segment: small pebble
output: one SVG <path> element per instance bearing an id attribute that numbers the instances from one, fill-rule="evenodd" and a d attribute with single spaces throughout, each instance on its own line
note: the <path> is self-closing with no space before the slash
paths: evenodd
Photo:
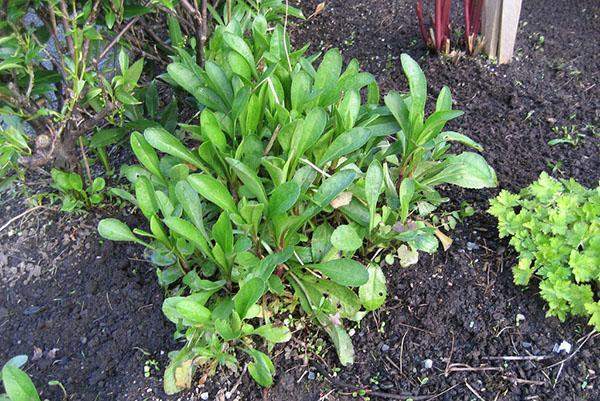
<path id="1" fill-rule="evenodd" d="M 532 344 L 529 342 L 522 342 L 522 346 L 525 348 L 531 348 Z"/>
<path id="2" fill-rule="evenodd" d="M 381 351 L 384 352 L 388 352 L 390 349 L 389 345 L 385 344 L 383 344 L 381 348 Z"/>
<path id="3" fill-rule="evenodd" d="M 467 250 L 471 251 L 475 250 L 479 250 L 481 248 L 475 243 L 471 242 L 467 242 L 466 246 Z"/>
<path id="4" fill-rule="evenodd" d="M 433 366 L 433 361 L 430 359 L 425 359 L 423 362 L 423 367 L 426 369 L 431 369 Z"/>
<path id="5" fill-rule="evenodd" d="M 207 392 L 205 392 L 200 394 L 200 398 L 203 400 L 208 400 L 209 398 L 209 393 Z"/>
<path id="6" fill-rule="evenodd" d="M 312 380 L 311 381 L 315 380 L 316 376 L 316 374 L 314 372 L 310 371 L 309 372 L 307 376 L 308 380 Z"/>

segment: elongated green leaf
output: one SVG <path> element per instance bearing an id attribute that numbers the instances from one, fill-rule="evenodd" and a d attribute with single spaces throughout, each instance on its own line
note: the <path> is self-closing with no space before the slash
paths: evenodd
<path id="1" fill-rule="evenodd" d="M 2 383 L 8 396 L 11 401 L 40 401 L 40 399 L 36 389 L 33 383 L 26 373 L 20 369 L 10 364 L 5 364 L 1 372 Z"/>
<path id="2" fill-rule="evenodd" d="M 410 207 L 410 203 L 414 195 L 415 189 L 415 183 L 414 179 L 410 178 L 404 178 L 400 185 L 399 193 L 399 197 L 401 209 L 401 220 L 403 224 L 406 221 Z"/>
<path id="3" fill-rule="evenodd" d="M 211 313 L 209 309 L 205 307 L 202 303 L 196 301 L 188 298 L 184 298 L 177 303 L 175 307 L 177 311 L 183 318 L 189 322 L 194 325 L 201 325 L 208 324 L 211 320 Z"/>
<path id="4" fill-rule="evenodd" d="M 346 156 L 350 153 L 355 151 L 363 146 L 371 137 L 371 132 L 369 129 L 361 127 L 357 127 L 340 135 L 332 142 L 321 159 L 319 163 L 321 166 L 330 161 L 337 159 L 342 156 Z"/>
<path id="5" fill-rule="evenodd" d="M 348 252 L 352 252 L 358 249 L 362 246 L 362 239 L 350 225 L 339 225 L 333 232 L 331 236 L 331 244 L 339 250 Z"/>
<path id="6" fill-rule="evenodd" d="M 277 327 L 270 324 L 260 326 L 260 327 L 254 330 L 253 334 L 263 337 L 272 343 L 283 343 L 289 341 L 291 338 L 291 333 L 288 327 L 281 326 Z"/>
<path id="7" fill-rule="evenodd" d="M 138 132 L 133 132 L 130 139 L 130 143 L 133 151 L 140 163 L 151 173 L 164 182 L 165 180 L 159 166 L 159 158 L 152 146 L 148 143 L 142 134 Z"/>
<path id="8" fill-rule="evenodd" d="M 251 50 L 245 41 L 240 37 L 230 32 L 223 32 L 223 39 L 225 43 L 229 47 L 235 52 L 242 56 L 251 69 L 256 76 L 255 62 L 254 57 Z"/>
<path id="9" fill-rule="evenodd" d="M 205 257 L 210 257 L 211 254 L 209 246 L 205 238 L 199 230 L 191 223 L 178 217 L 170 216 L 164 219 L 163 221 L 169 229 L 181 236 L 193 244 L 204 253 Z"/>
<path id="10" fill-rule="evenodd" d="M 172 63 L 167 66 L 167 70 L 169 77 L 185 90 L 189 93 L 198 98 L 200 88 L 203 86 L 203 82 L 201 78 L 197 75 L 190 69 L 183 64 L 179 63 Z"/>
<path id="11" fill-rule="evenodd" d="M 464 114 L 464 112 L 456 110 L 452 110 L 450 111 L 437 111 L 432 114 L 428 117 L 422 130 L 418 137 L 415 141 L 419 144 L 423 144 L 427 142 L 432 139 L 435 139 L 441 131 L 447 122 Z"/>
<path id="12" fill-rule="evenodd" d="M 193 189 L 187 181 L 179 181 L 175 187 L 175 194 L 179 202 L 182 206 L 186 215 L 200 231 L 204 231 L 203 212 L 202 207 L 198 193 Z M 202 235 L 206 237 L 206 233 Z"/>
<path id="13" fill-rule="evenodd" d="M 440 134 L 441 139 L 445 141 L 452 141 L 457 142 L 475 149 L 482 152 L 483 148 L 481 145 L 465 135 L 457 132 L 451 131 L 445 131 Z"/>
<path id="14" fill-rule="evenodd" d="M 250 375 L 257 383 L 263 387 L 270 387 L 273 383 L 273 376 L 275 372 L 275 368 L 272 362 L 269 357 L 265 354 L 261 352 L 254 349 L 250 349 L 247 351 L 252 357 L 254 361 L 248 364 L 248 371 Z"/>
<path id="15" fill-rule="evenodd" d="M 369 166 L 365 178 L 365 195 L 369 211 L 369 230 L 372 231 L 374 227 L 376 209 L 379 197 L 383 190 L 383 172 L 381 164 L 378 160 L 374 159 Z"/>
<path id="16" fill-rule="evenodd" d="M 427 95 L 427 87 L 425 75 L 416 61 L 407 54 L 401 54 L 401 62 L 403 70 L 409 83 L 410 93 L 411 98 L 410 117 L 411 125 L 415 131 L 420 131 L 422 124 Z M 417 126 L 419 129 L 415 129 Z"/>
<path id="17" fill-rule="evenodd" d="M 300 192 L 300 188 L 298 184 L 294 182 L 287 182 L 275 188 L 270 197 L 268 212 L 269 216 L 273 216 L 282 215 L 292 208 L 299 198 Z"/>
<path id="18" fill-rule="evenodd" d="M 312 200 L 318 208 L 322 209 L 328 205 L 342 192 L 351 185 L 356 175 L 356 173 L 352 170 L 342 170 L 325 180 L 314 195 Z"/>
<path id="19" fill-rule="evenodd" d="M 266 289 L 265 281 L 261 278 L 257 277 L 253 277 L 242 285 L 238 293 L 234 297 L 235 308 L 241 319 L 245 318 L 250 307 L 256 303 L 263 295 Z"/>
<path id="20" fill-rule="evenodd" d="M 213 225 L 212 230 L 213 237 L 220 246 L 225 253 L 229 253 L 233 251 L 233 244 L 234 240 L 231 222 L 227 212 L 222 212 L 219 217 L 216 223 Z"/>
<path id="21" fill-rule="evenodd" d="M 135 183 L 135 191 L 136 201 L 140 209 L 146 218 L 148 219 L 158 211 L 158 206 L 155 194 L 155 190 L 152 184 L 148 178 L 144 176 L 140 176 Z"/>
<path id="22" fill-rule="evenodd" d="M 330 104 L 330 102 L 335 101 L 336 94 L 335 91 L 338 80 L 340 76 L 343 60 L 341 55 L 338 49 L 330 49 L 324 56 L 322 61 L 317 70 L 315 77 L 315 89 L 323 91 L 319 99 L 319 105 L 326 106 Z"/>
<path id="23" fill-rule="evenodd" d="M 188 181 L 192 188 L 198 192 L 201 196 L 225 210 L 231 213 L 237 213 L 237 209 L 230 193 L 222 183 L 214 178 L 204 174 L 193 174 L 188 177 Z"/>
<path id="24" fill-rule="evenodd" d="M 425 180 L 426 185 L 438 185 L 442 183 L 448 183 L 467 188 L 477 189 L 494 187 L 498 185 L 495 171 L 486 161 L 481 155 L 470 152 L 465 152 L 461 154 L 449 156 L 446 161 L 447 165 L 443 170 L 430 179 Z"/>
<path id="25" fill-rule="evenodd" d="M 337 259 L 326 262 L 308 265 L 307 266 L 322 273 L 338 284 L 355 287 L 365 284 L 368 280 L 369 276 L 366 268 L 361 264 L 351 259 Z"/>
<path id="26" fill-rule="evenodd" d="M 227 157 L 226 159 L 229 164 L 235 172 L 238 177 L 244 184 L 251 193 L 262 203 L 266 206 L 268 205 L 268 202 L 265 190 L 260 180 L 255 172 L 242 162 L 238 160 L 231 158 Z"/>
<path id="27" fill-rule="evenodd" d="M 215 148 L 222 152 L 225 152 L 227 145 L 227 140 L 224 133 L 223 133 L 215 116 L 214 113 L 207 109 L 204 109 L 201 114 L 200 121 L 202 133 Z"/>
<path id="28" fill-rule="evenodd" d="M 398 92 L 392 91 L 385 96 L 384 101 L 386 105 L 400 126 L 405 135 L 406 138 L 411 138 L 412 132 L 412 127 L 410 122 L 410 118 L 409 111 L 403 98 Z"/>
<path id="29" fill-rule="evenodd" d="M 144 137 L 151 146 L 160 151 L 176 157 L 193 165 L 201 169 L 206 170 L 200 159 L 183 145 L 176 137 L 164 129 L 156 127 L 152 127 L 144 130 Z"/>
<path id="30" fill-rule="evenodd" d="M 362 304 L 367 311 L 372 311 L 377 309 L 384 304 L 387 295 L 386 282 L 383 272 L 380 266 L 376 264 L 370 264 L 367 269 L 368 270 L 369 278 L 367 282 L 359 287 L 359 297 Z"/>
<path id="31" fill-rule="evenodd" d="M 436 111 L 447 111 L 452 110 L 452 98 L 450 90 L 447 86 L 444 86 L 440 92 L 437 99 L 436 104 Z"/>
<path id="32" fill-rule="evenodd" d="M 108 218 L 100 221 L 98 225 L 98 231 L 100 235 L 104 238 L 114 241 L 118 241 L 141 242 L 133 233 L 129 227 L 124 223 L 114 218 Z"/>
<path id="33" fill-rule="evenodd" d="M 213 90 L 219 95 L 225 104 L 231 105 L 231 99 L 233 99 L 233 90 L 230 82 L 225 73 L 219 65 L 210 60 L 206 60 L 205 65 L 205 71 L 208 77 L 208 81 L 211 85 Z"/>
<path id="34" fill-rule="evenodd" d="M 342 326 L 335 325 L 330 323 L 325 328 L 335 346 L 338 357 L 340 362 L 343 366 L 347 366 L 354 363 L 354 350 L 351 338 Z"/>
<path id="35" fill-rule="evenodd" d="M 302 71 L 297 72 L 292 75 L 291 94 L 291 100 L 292 108 L 298 112 L 302 112 L 306 106 L 306 99 L 310 94 L 311 84 L 311 80 L 309 75 L 305 72 L 301 70 Z"/>

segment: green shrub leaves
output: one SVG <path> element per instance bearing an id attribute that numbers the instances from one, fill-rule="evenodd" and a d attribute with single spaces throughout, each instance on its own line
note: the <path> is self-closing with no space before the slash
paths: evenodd
<path id="1" fill-rule="evenodd" d="M 543 172 L 539 179 L 516 195 L 504 190 L 495 198 L 490 201 L 489 213 L 498 218 L 498 229 L 500 237 L 510 237 L 510 243 L 519 254 L 518 264 L 513 267 L 514 284 L 526 286 L 534 276 L 542 279 L 539 287 L 542 298 L 548 303 L 548 315 L 556 316 L 563 322 L 568 314 L 589 317 L 589 324 L 600 330 L 600 305 L 598 289 L 600 282 L 600 187 L 588 190 L 573 180 L 556 180 Z"/>

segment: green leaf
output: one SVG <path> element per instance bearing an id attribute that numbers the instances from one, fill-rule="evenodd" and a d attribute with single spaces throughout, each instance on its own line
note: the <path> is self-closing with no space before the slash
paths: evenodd
<path id="1" fill-rule="evenodd" d="M 128 226 L 124 223 L 114 218 L 108 218 L 100 221 L 98 225 L 98 231 L 100 235 L 104 238 L 114 241 L 123 241 L 141 243 L 141 241 L 136 237 Z"/>
<path id="2" fill-rule="evenodd" d="M 208 81 L 219 96 L 220 96 L 224 103 L 230 105 L 233 98 L 233 90 L 229 81 L 225 73 L 219 65 L 210 60 L 206 60 L 205 65 L 205 71 L 208 78 Z"/>
<path id="3" fill-rule="evenodd" d="M 327 262 L 308 265 L 307 266 L 322 273 L 329 278 L 338 284 L 355 287 L 363 285 L 368 281 L 369 275 L 366 268 L 361 264 L 351 259 L 336 259 Z"/>
<path id="4" fill-rule="evenodd" d="M 442 140 L 447 141 L 452 141 L 457 142 L 475 149 L 479 151 L 483 151 L 483 147 L 478 143 L 474 141 L 465 135 L 452 131 L 445 131 L 440 134 Z"/>
<path id="5" fill-rule="evenodd" d="M 384 182 L 382 166 L 378 160 L 374 159 L 369 166 L 365 178 L 365 195 L 369 211 L 369 231 L 373 230 L 375 223 L 375 217 L 378 200 L 380 195 L 383 191 L 383 182 Z"/>
<path id="6" fill-rule="evenodd" d="M 410 115 L 411 126 L 420 128 L 422 124 L 427 95 L 427 85 L 425 76 L 419 65 L 409 55 L 405 53 L 401 55 L 401 62 L 404 73 L 406 76 L 409 83 L 410 93 L 411 98 Z"/>
<path id="7" fill-rule="evenodd" d="M 263 387 L 270 387 L 273 383 L 273 375 L 275 372 L 275 368 L 272 362 L 269 357 L 265 354 L 259 351 L 251 349 L 246 352 L 251 355 L 254 361 L 248 364 L 248 371 L 250 375 L 257 383 Z"/>
<path id="8" fill-rule="evenodd" d="M 133 151 L 140 163 L 151 173 L 157 177 L 165 183 L 165 179 L 160 169 L 159 158 L 152 146 L 145 140 L 144 136 L 138 132 L 133 132 L 130 139 L 130 143 Z"/>
<path id="9" fill-rule="evenodd" d="M 337 95 L 336 87 L 341 71 L 343 60 L 341 55 L 338 49 L 331 49 L 324 55 L 323 59 L 316 72 L 314 85 L 316 90 L 321 90 L 321 94 L 319 98 L 319 106 L 326 106 L 332 103 L 335 99 Z"/>
<path id="10" fill-rule="evenodd" d="M 347 366 L 354 363 L 354 350 L 351 338 L 350 337 L 343 327 L 332 324 L 328 324 L 325 328 L 335 346 L 339 361 L 343 366 Z"/>
<path id="11" fill-rule="evenodd" d="M 10 364 L 5 364 L 1 372 L 1 376 L 3 385 L 8 396 L 11 401 L 40 401 L 40 399 L 36 389 L 33 383 L 26 373 L 20 369 Z"/>
<path id="12" fill-rule="evenodd" d="M 144 137 L 151 146 L 160 151 L 176 157 L 189 163 L 200 169 L 206 169 L 198 157 L 190 151 L 173 135 L 164 129 L 157 127 L 146 128 L 144 132 Z"/>
<path id="13" fill-rule="evenodd" d="M 202 205 L 198 194 L 187 181 L 179 181 L 175 187 L 175 194 L 180 204 L 181 204 L 186 215 L 199 230 L 203 232 L 204 230 L 203 214 Z M 203 233 L 205 239 L 207 234 Z"/>
<path id="14" fill-rule="evenodd" d="M 148 219 L 158 211 L 158 206 L 155 194 L 155 190 L 151 182 L 148 178 L 144 176 L 140 176 L 135 183 L 135 195 L 138 206 L 146 218 Z"/>
<path id="15" fill-rule="evenodd" d="M 359 287 L 359 297 L 364 308 L 368 311 L 376 310 L 384 304 L 387 295 L 386 282 L 385 277 L 381 268 L 379 265 L 372 263 L 367 267 L 369 278 L 367 282 Z"/>
<path id="16" fill-rule="evenodd" d="M 400 217 L 402 223 L 405 223 L 407 218 L 412 199 L 414 195 L 415 191 L 415 183 L 414 179 L 408 177 L 403 179 L 400 185 L 399 193 L 399 197 L 401 209 Z"/>
<path id="17" fill-rule="evenodd" d="M 200 101 L 199 96 L 199 92 L 203 85 L 203 80 L 190 69 L 181 63 L 172 63 L 167 66 L 167 70 L 169 77 L 185 90 L 191 94 L 195 97 Z"/>
<path id="18" fill-rule="evenodd" d="M 204 174 L 194 174 L 189 176 L 187 180 L 194 190 L 196 190 L 201 196 L 223 209 L 231 213 L 237 213 L 237 209 L 230 193 L 222 183 L 214 178 Z"/>
<path id="19" fill-rule="evenodd" d="M 325 222 L 316 228 L 313 233 L 311 245 L 311 251 L 312 257 L 314 262 L 318 262 L 322 260 L 322 259 L 332 247 L 331 241 L 330 241 L 333 230 L 329 224 Z"/>
<path id="20" fill-rule="evenodd" d="M 253 277 L 243 284 L 242 284 L 238 293 L 234 297 L 235 308 L 241 319 L 245 318 L 250 307 L 256 303 L 263 295 L 266 289 L 265 281 L 261 278 L 257 277 Z"/>
<path id="21" fill-rule="evenodd" d="M 239 178 L 244 184 L 251 193 L 262 203 L 266 206 L 268 203 L 265 190 L 260 180 L 255 172 L 242 162 L 238 160 L 231 158 L 227 157 L 226 159 L 229 164 L 235 172 Z"/>
<path id="22" fill-rule="evenodd" d="M 494 187 L 497 186 L 497 180 L 495 172 L 481 155 L 469 152 L 465 152 L 458 155 L 450 155 L 447 159 L 447 165 L 443 170 L 431 179 L 426 180 L 427 185 L 437 185 L 441 183 L 448 183 L 467 188 L 477 189 Z"/>
<path id="23" fill-rule="evenodd" d="M 352 170 L 342 170 L 325 180 L 314 195 L 312 200 L 320 210 L 330 204 L 338 195 L 351 185 L 356 175 L 356 173 Z"/>
<path id="24" fill-rule="evenodd" d="M 342 156 L 346 156 L 350 153 L 355 151 L 363 146 L 371 137 L 371 132 L 369 129 L 361 127 L 357 127 L 340 135 L 332 142 L 321 159 L 319 163 L 321 166 L 330 161 L 337 159 Z"/>
<path id="25" fill-rule="evenodd" d="M 268 341 L 272 343 L 285 343 L 291 339 L 291 333 L 288 327 L 281 326 L 277 327 L 270 324 L 261 326 L 254 330 L 253 334 L 258 335 L 264 338 Z"/>
<path id="26" fill-rule="evenodd" d="M 275 216 L 282 215 L 292 208 L 297 201 L 300 195 L 300 186 L 294 182 L 287 182 L 276 187 L 270 197 L 268 212 L 268 216 Z"/>
<path id="27" fill-rule="evenodd" d="M 213 146 L 221 152 L 225 152 L 227 145 L 227 140 L 219 125 L 218 121 L 213 112 L 207 109 L 204 109 L 201 114 L 200 121 L 202 132 L 203 134 Z"/>
<path id="28" fill-rule="evenodd" d="M 217 220 L 217 222 L 213 225 L 212 230 L 213 237 L 217 243 L 226 254 L 233 252 L 233 244 L 234 240 L 231 222 L 230 218 L 226 212 L 222 212 Z"/>
<path id="29" fill-rule="evenodd" d="M 204 253 L 207 258 L 211 256 L 210 248 L 204 236 L 198 228 L 191 223 L 183 219 L 172 216 L 167 216 L 163 221 L 169 229 L 188 240 Z"/>
<path id="30" fill-rule="evenodd" d="M 211 314 L 210 310 L 201 303 L 195 300 L 191 299 L 184 298 L 177 303 L 175 307 L 177 311 L 185 320 L 194 325 L 204 325 L 208 324 L 211 320 Z"/>
<path id="31" fill-rule="evenodd" d="M 331 236 L 331 242 L 336 249 L 347 252 L 352 252 L 358 249 L 362 246 L 362 239 L 350 225 L 339 225 L 333 232 Z"/>
<path id="32" fill-rule="evenodd" d="M 245 41 L 240 37 L 230 32 L 223 32 L 223 39 L 226 45 L 232 49 L 235 52 L 242 56 L 246 62 L 253 72 L 256 77 L 257 75 L 255 65 L 254 57 L 249 47 Z"/>

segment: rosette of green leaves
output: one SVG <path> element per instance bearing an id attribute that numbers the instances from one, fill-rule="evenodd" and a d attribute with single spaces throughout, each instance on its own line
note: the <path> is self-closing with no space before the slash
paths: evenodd
<path id="1" fill-rule="evenodd" d="M 236 23 L 217 29 L 211 39 L 210 59 L 200 68 L 184 50 L 179 53 L 179 59 L 168 67 L 168 80 L 178 84 L 199 103 L 200 125 L 181 124 L 176 135 L 156 126 L 131 134 L 131 146 L 140 164 L 123 168 L 123 172 L 136 187 L 132 199 L 149 221 L 149 230 L 131 229 L 116 219 L 104 219 L 99 225 L 99 233 L 110 240 L 138 242 L 151 250 L 152 259 L 161 266 L 158 277 L 164 285 L 175 284 L 174 294 L 163 303 L 164 314 L 177 325 L 177 336 L 187 341 L 183 349 L 171 354 L 171 363 L 165 373 L 165 391 L 172 393 L 188 386 L 198 365 L 211 372 L 219 365 L 236 366 L 235 350 L 245 352 L 253 359 L 248 371 L 260 385 L 270 386 L 275 369 L 267 355 L 257 350 L 257 339 L 263 337 L 269 345 L 289 339 L 289 329 L 277 325 L 267 301 L 277 299 L 293 309 L 296 304 L 330 335 L 343 365 L 354 362 L 351 338 L 344 328 L 344 319 L 359 321 L 367 311 L 378 308 L 385 300 L 385 281 L 379 266 L 366 267 L 352 259 L 353 250 L 333 247 L 333 226 L 344 217 L 338 206 L 362 174 L 360 165 L 368 151 L 395 126 L 377 105 L 378 89 L 372 75 L 361 72 L 355 60 L 343 72 L 340 51 L 330 50 L 315 68 L 315 57 L 304 57 L 305 49 L 289 53 L 290 42 L 280 26 L 267 33 L 265 18 L 255 20 L 253 34 L 247 38 Z M 358 92 L 366 86 L 370 103 L 363 104 Z M 343 240 L 355 244 L 350 234 Z"/>
<path id="2" fill-rule="evenodd" d="M 444 124 L 464 113 L 452 109 L 452 99 L 448 88 L 444 87 L 439 94 L 434 112 L 425 118 L 427 91 L 426 77 L 419 66 L 408 54 L 403 54 L 400 60 L 409 85 L 410 93 L 402 94 L 392 90 L 385 98 L 385 109 L 380 118 L 392 118 L 394 134 L 381 139 L 362 162 L 366 169 L 365 174 L 353 189 L 354 198 L 351 203 L 341 209 L 351 223 L 352 230 L 357 234 L 356 244 L 364 238 L 368 242 L 367 254 L 379 248 L 387 248 L 390 243 L 406 243 L 410 247 L 402 246 L 398 249 L 401 265 L 416 263 L 416 251 L 435 252 L 440 241 L 446 249 L 452 241 L 431 223 L 431 215 L 441 203 L 447 201 L 436 189 L 443 184 L 451 184 L 476 189 L 497 186 L 496 174 L 482 156 L 474 152 L 450 153 L 451 143 L 456 142 L 481 152 L 482 147 L 465 135 L 457 132 L 444 130 Z"/>
<path id="3" fill-rule="evenodd" d="M 67 172 L 56 169 L 52 169 L 51 173 L 52 179 L 52 187 L 58 190 L 62 201 L 61 211 L 70 212 L 78 211 L 84 208 L 88 209 L 98 205 L 102 202 L 104 198 L 105 180 L 98 176 L 91 184 L 85 187 L 81 176 L 76 173 Z"/>
<path id="4" fill-rule="evenodd" d="M 548 316 L 556 316 L 563 322 L 568 314 L 577 316 L 590 316 L 589 324 L 593 325 L 596 329 L 600 329 L 600 306 L 598 289 L 600 282 L 600 187 L 593 189 L 587 189 L 573 180 L 555 180 L 544 172 L 538 180 L 516 195 L 504 190 L 495 198 L 490 201 L 489 213 L 498 219 L 499 238 L 510 237 L 510 243 L 519 254 L 518 264 L 513 267 L 514 282 L 518 285 L 527 286 L 534 276 L 542 279 L 539 286 L 541 295 L 548 305 Z"/>

